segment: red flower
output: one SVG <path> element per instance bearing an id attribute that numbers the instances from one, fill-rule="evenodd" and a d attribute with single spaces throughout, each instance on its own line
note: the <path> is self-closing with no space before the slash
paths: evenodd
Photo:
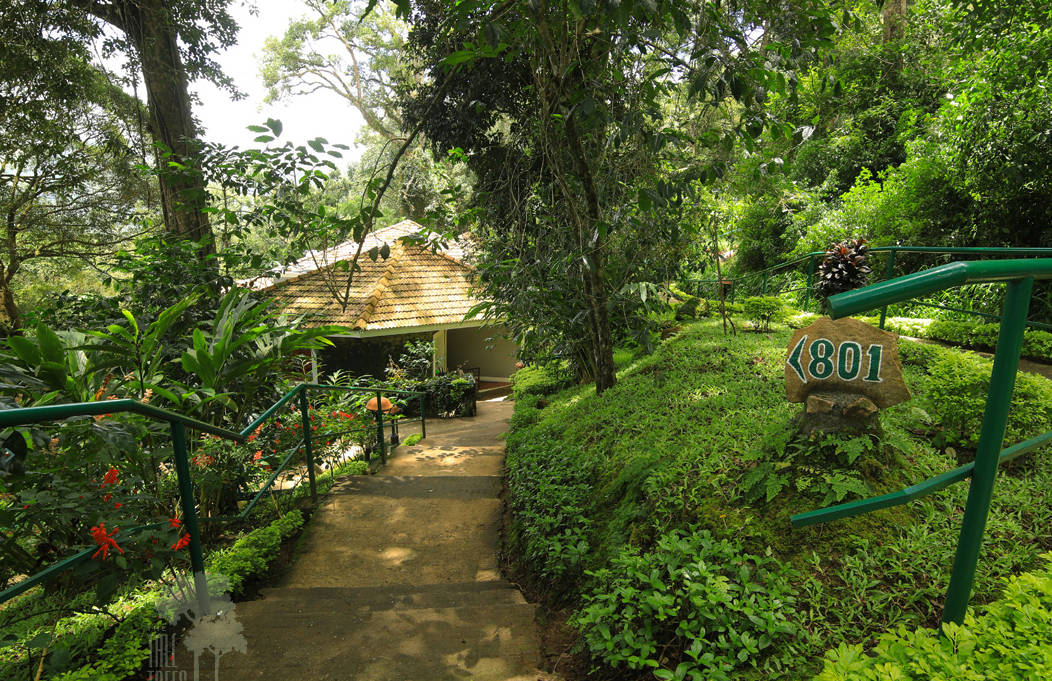
<path id="1" fill-rule="evenodd" d="M 259 461 L 262 457 L 262 450 L 258 450 L 254 453 L 253 458 L 253 462 L 255 462 Z"/>
<path id="2" fill-rule="evenodd" d="M 30 504 L 25 504 L 24 506 L 24 510 L 28 509 L 30 508 Z"/>
<path id="3" fill-rule="evenodd" d="M 119 502 L 115 502 L 114 507 L 115 509 L 119 509 L 121 508 L 123 504 Z"/>
<path id="4" fill-rule="evenodd" d="M 172 549 L 177 551 L 182 549 L 186 547 L 190 542 L 190 538 L 189 533 L 181 537 L 178 541 L 171 546 Z"/>
<path id="5" fill-rule="evenodd" d="M 105 502 L 109 502 L 111 499 L 111 494 L 107 493 L 108 494 L 104 495 L 103 499 Z"/>
<path id="6" fill-rule="evenodd" d="M 104 477 L 103 482 L 101 486 L 103 489 L 107 485 L 112 485 L 118 483 L 118 472 L 116 468 L 111 467 L 107 472 Z"/>
<path id="7" fill-rule="evenodd" d="M 181 525 L 182 521 L 177 517 L 173 517 L 169 519 L 169 528 L 177 528 Z"/>
<path id="8" fill-rule="evenodd" d="M 119 547 L 113 537 L 118 531 L 117 527 L 107 534 L 105 524 L 100 522 L 98 526 L 91 528 L 91 533 L 96 543 L 100 547 L 91 558 L 95 559 L 101 552 L 103 560 L 107 557 L 109 548 L 113 548 L 123 554 L 123 550 Z"/>

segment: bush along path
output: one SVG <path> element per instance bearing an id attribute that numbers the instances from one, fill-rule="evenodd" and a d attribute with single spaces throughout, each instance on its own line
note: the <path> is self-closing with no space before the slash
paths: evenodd
<path id="1" fill-rule="evenodd" d="M 428 424 L 429 437 L 418 445 L 397 447 L 387 466 L 374 476 L 354 476 L 339 480 L 308 526 L 300 555 L 278 588 L 264 589 L 262 599 L 236 605 L 245 649 L 224 654 L 218 663 L 218 680 L 303 678 L 312 680 L 403 681 L 411 679 L 547 680 L 553 677 L 536 670 L 540 657 L 535 609 L 498 571 L 503 451 L 499 436 L 507 427 L 511 403 L 480 403 L 478 417 Z M 200 665 L 210 673 L 211 657 Z"/>

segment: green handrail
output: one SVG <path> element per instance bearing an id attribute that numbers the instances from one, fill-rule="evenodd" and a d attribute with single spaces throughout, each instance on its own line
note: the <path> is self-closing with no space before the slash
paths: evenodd
<path id="1" fill-rule="evenodd" d="M 1052 279 L 1052 258 L 1024 260 L 956 262 L 830 297 L 826 300 L 831 318 L 837 319 L 965 284 L 1004 282 L 1008 285 L 975 462 L 892 494 L 792 516 L 794 526 L 804 526 L 897 505 L 929 494 L 968 477 L 972 478 L 943 614 L 943 622 L 963 623 L 971 592 L 999 464 L 1052 441 L 1052 431 L 1001 452 L 1022 345 L 1034 280 Z"/>
<path id="2" fill-rule="evenodd" d="M 188 547 L 200 612 L 211 612 L 192 483 L 190 476 L 186 432 L 187 428 L 244 444 L 255 430 L 296 397 L 300 397 L 299 405 L 303 422 L 303 438 L 290 452 L 279 467 L 240 515 L 204 519 L 215 521 L 242 520 L 302 445 L 305 449 L 311 498 L 316 502 L 317 496 L 307 399 L 307 390 L 358 392 L 376 392 L 378 399 L 383 393 L 415 396 L 420 400 L 422 434 L 426 437 L 424 392 L 337 386 L 303 383 L 294 387 L 242 430 L 235 431 L 220 427 L 165 409 L 130 399 L 109 400 L 0 410 L 0 429 L 66 419 L 79 416 L 95 416 L 119 413 L 133 413 L 169 423 L 172 434 L 175 466 L 184 526 L 191 540 Z M 91 547 L 60 561 L 0 592 L 0 604 L 86 561 L 97 549 Z M 117 536 L 125 536 L 160 527 L 165 523 L 157 523 L 124 530 Z M 377 421 L 382 462 L 387 460 L 383 436 L 383 421 L 381 413 Z"/>

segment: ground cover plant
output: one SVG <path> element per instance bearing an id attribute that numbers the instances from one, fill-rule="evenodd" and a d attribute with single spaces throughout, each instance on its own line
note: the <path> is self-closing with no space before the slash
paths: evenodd
<path id="1" fill-rule="evenodd" d="M 904 626 L 881 636 L 872 653 L 867 656 L 862 645 L 841 644 L 826 654 L 823 670 L 814 681 L 860 681 L 877 678 L 914 679 L 949 678 L 982 681 L 986 679 L 1044 679 L 1052 675 L 1052 653 L 1047 645 L 1052 632 L 1052 554 L 1044 554 L 1042 568 L 1007 580 L 1004 596 L 980 615 L 969 614 L 962 625 L 947 624 L 945 638 L 932 629 L 911 630 Z"/>
<path id="2" fill-rule="evenodd" d="M 953 468 L 969 457 L 977 423 L 971 416 L 982 405 L 971 399 L 989 371 L 989 360 L 953 349 L 900 342 L 904 374 L 914 399 L 882 412 L 883 437 L 858 443 L 839 439 L 807 444 L 794 439 L 786 424 L 801 407 L 785 402 L 783 375 L 788 331 L 776 326 L 772 334 L 724 335 L 718 322 L 703 320 L 687 325 L 650 356 L 624 357 L 617 386 L 598 397 L 589 386 L 571 386 L 542 399 L 516 387 L 516 408 L 507 442 L 512 529 L 509 540 L 523 567 L 554 602 L 574 606 L 582 644 L 618 678 L 810 678 L 820 670 L 823 652 L 842 643 L 858 644 L 899 625 L 913 629 L 938 624 L 968 485 L 957 485 L 913 504 L 801 530 L 790 529 L 789 514 L 894 490 Z M 1052 518 L 1052 461 L 1039 450 L 1000 473 L 972 602 L 981 607 L 1002 592 L 1002 578 L 1033 567 L 1052 544 L 1045 529 Z M 1007 446 L 1047 429 L 1048 381 L 1026 376 L 1016 396 Z M 726 593 L 749 594 L 759 595 L 745 618 L 706 622 L 708 609 Z M 954 378 L 938 373 L 946 362 L 960 362 L 972 386 L 955 405 L 944 400 Z M 532 377 L 525 385 L 554 385 Z"/>

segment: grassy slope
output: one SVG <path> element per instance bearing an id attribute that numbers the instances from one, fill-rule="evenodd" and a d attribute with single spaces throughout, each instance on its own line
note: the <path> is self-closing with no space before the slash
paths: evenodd
<path id="1" fill-rule="evenodd" d="M 802 631 L 797 640 L 801 656 L 812 661 L 789 672 L 788 678 L 810 677 L 821 651 L 842 641 L 860 641 L 893 625 L 936 624 L 951 566 L 966 490 L 965 483 L 908 506 L 801 530 L 790 529 L 788 515 L 821 506 L 821 499 L 791 489 L 767 502 L 745 503 L 740 482 L 757 454 L 777 438 L 799 406 L 785 403 L 783 376 L 788 331 L 724 337 L 717 324 L 703 320 L 666 342 L 654 355 L 636 359 L 622 369 L 617 386 L 598 398 L 590 386 L 564 390 L 539 411 L 533 397 L 520 396 L 509 442 L 509 467 L 516 520 L 514 536 L 522 563 L 558 595 L 574 603 L 590 586 L 585 571 L 603 567 L 628 543 L 647 551 L 661 534 L 696 523 L 758 555 L 770 546 L 776 555 L 801 571 L 795 582 L 800 597 L 795 618 Z M 1000 476 L 973 602 L 985 602 L 996 594 L 1000 577 L 1031 567 L 1051 544 L 1047 528 L 1052 525 L 1052 459 L 1041 455 Z M 939 408 L 924 396 L 933 354 L 904 348 L 906 379 L 916 397 L 882 414 L 887 440 L 898 442 L 898 450 L 869 461 L 867 480 L 876 493 L 896 489 L 959 465 L 953 454 L 932 448 L 923 432 L 928 417 L 938 419 Z"/>

